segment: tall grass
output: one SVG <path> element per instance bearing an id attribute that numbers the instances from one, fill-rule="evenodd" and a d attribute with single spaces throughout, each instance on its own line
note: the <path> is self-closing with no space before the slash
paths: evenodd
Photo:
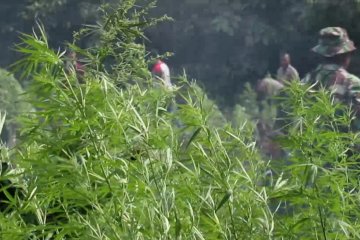
<path id="1" fill-rule="evenodd" d="M 146 21 L 146 11 L 138 10 L 133 1 L 122 1 L 111 14 L 105 15 L 104 24 L 86 29 L 82 33 L 93 31 L 99 36 L 100 46 L 85 50 L 72 46 L 89 60 L 84 84 L 79 84 L 75 72 L 64 70 L 64 54 L 49 48 L 43 27 L 38 35 L 23 35 L 23 43 L 17 49 L 25 55 L 17 67 L 32 80 L 26 96 L 37 110 L 22 117 L 21 139 L 15 149 L 10 150 L 2 146 L 2 161 L 10 162 L 17 167 L 0 175 L 2 182 L 11 180 L 13 184 L 0 188 L 5 196 L 0 204 L 6 208 L 0 214 L 1 239 L 338 239 L 359 238 L 358 183 L 356 162 L 357 153 L 351 150 L 358 135 L 339 131 L 351 122 L 350 114 L 335 114 L 344 107 L 331 103 L 331 96 L 325 91 L 311 95 L 306 87 L 293 84 L 284 105 L 289 111 L 288 135 L 281 140 L 289 155 L 286 166 L 263 159 L 256 148 L 251 124 L 244 123 L 234 128 L 225 120 L 197 86 L 183 79 L 174 91 L 154 87 L 147 68 L 146 53 L 143 45 L 137 43 L 144 27 L 154 24 L 154 20 Z M 173 113 L 168 112 L 167 107 L 176 94 L 182 100 Z M 16 194 L 9 193 L 16 187 Z"/>

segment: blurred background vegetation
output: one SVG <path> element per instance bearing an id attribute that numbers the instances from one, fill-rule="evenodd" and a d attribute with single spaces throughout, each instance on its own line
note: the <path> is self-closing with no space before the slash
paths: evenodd
<path id="1" fill-rule="evenodd" d="M 190 77 L 198 80 L 208 93 L 222 108 L 234 106 L 239 100 L 238 96 L 242 93 L 246 82 L 254 84 L 268 72 L 274 74 L 278 66 L 278 57 L 280 52 L 287 51 L 293 55 L 293 63 L 302 76 L 314 66 L 317 59 L 308 51 L 316 42 L 317 33 L 320 28 L 331 25 L 341 26 L 348 29 L 351 36 L 356 42 L 360 42 L 360 23 L 352 20 L 360 18 L 360 4 L 355 0 L 348 0 L 345 5 L 343 0 L 285 0 L 277 1 L 255 0 L 185 0 L 181 1 L 169 0 L 159 0 L 156 7 L 150 12 L 154 16 L 166 14 L 172 17 L 175 21 L 168 21 L 147 30 L 146 34 L 149 40 L 144 42 L 148 50 L 154 53 L 162 54 L 166 52 L 173 52 L 174 56 L 167 59 L 174 74 L 181 73 L 185 68 Z M 54 48 L 64 48 L 63 43 L 72 39 L 72 33 L 85 24 L 95 24 L 99 19 L 98 7 L 103 3 L 109 3 L 113 0 L 24 0 L 10 1 L 6 0 L 0 2 L 0 45 L 2 49 L 0 60 L 0 67 L 6 68 L 19 57 L 12 50 L 14 42 L 18 42 L 18 32 L 30 32 L 36 20 L 42 20 L 48 32 L 50 44 Z M 95 39 L 84 38 L 80 43 L 81 47 L 86 47 L 91 45 Z M 360 71 L 357 67 L 360 62 L 360 58 L 356 55 L 352 71 L 360 75 Z"/>

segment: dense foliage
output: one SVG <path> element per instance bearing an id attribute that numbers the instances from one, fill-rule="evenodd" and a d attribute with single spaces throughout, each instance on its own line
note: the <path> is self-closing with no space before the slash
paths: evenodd
<path id="1" fill-rule="evenodd" d="M 12 74 L 5 70 L 0 69 L 0 106 L 1 118 L 5 117 L 6 121 L 4 122 L 4 126 L 2 130 L 1 138 L 10 145 L 14 145 L 16 138 L 16 129 L 19 124 L 19 120 L 17 118 L 19 115 L 28 113 L 31 109 L 31 105 L 24 101 L 22 94 L 24 93 L 23 89 L 19 83 Z"/>

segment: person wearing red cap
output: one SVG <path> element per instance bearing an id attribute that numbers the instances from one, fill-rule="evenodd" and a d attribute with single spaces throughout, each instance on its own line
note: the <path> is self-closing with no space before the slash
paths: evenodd
<path id="1" fill-rule="evenodd" d="M 152 73 L 155 78 L 161 81 L 167 89 L 171 89 L 172 87 L 172 85 L 170 77 L 170 70 L 167 64 L 161 60 L 157 60 L 152 69 Z"/>

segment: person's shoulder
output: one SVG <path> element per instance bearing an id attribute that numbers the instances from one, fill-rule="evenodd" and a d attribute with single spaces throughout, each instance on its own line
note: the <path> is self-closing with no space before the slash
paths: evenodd
<path id="1" fill-rule="evenodd" d="M 299 74 L 295 67 L 294 68 L 291 64 L 289 67 L 289 72 L 291 76 L 293 79 L 290 80 L 298 80 L 300 79 Z"/>
<path id="2" fill-rule="evenodd" d="M 297 70 L 293 65 L 289 65 L 289 70 L 294 71 L 292 72 L 297 72 Z"/>
<path id="3" fill-rule="evenodd" d="M 263 83 L 269 86 L 281 89 L 282 87 L 283 89 L 283 84 L 277 80 L 272 78 L 266 77 L 268 78 L 264 78 L 263 81 Z"/>
<path id="4" fill-rule="evenodd" d="M 161 69 L 163 73 L 167 75 L 170 74 L 170 70 L 167 64 L 163 62 L 161 65 Z"/>
<path id="5" fill-rule="evenodd" d="M 346 77 L 352 84 L 356 84 L 356 85 L 360 86 L 360 78 L 353 74 L 349 73 L 347 73 Z"/>
<path id="6" fill-rule="evenodd" d="M 343 69 L 339 69 L 338 72 L 340 74 L 346 79 L 351 82 L 355 83 L 360 84 L 360 78 L 355 75 L 350 73 L 346 70 L 342 68 Z"/>

